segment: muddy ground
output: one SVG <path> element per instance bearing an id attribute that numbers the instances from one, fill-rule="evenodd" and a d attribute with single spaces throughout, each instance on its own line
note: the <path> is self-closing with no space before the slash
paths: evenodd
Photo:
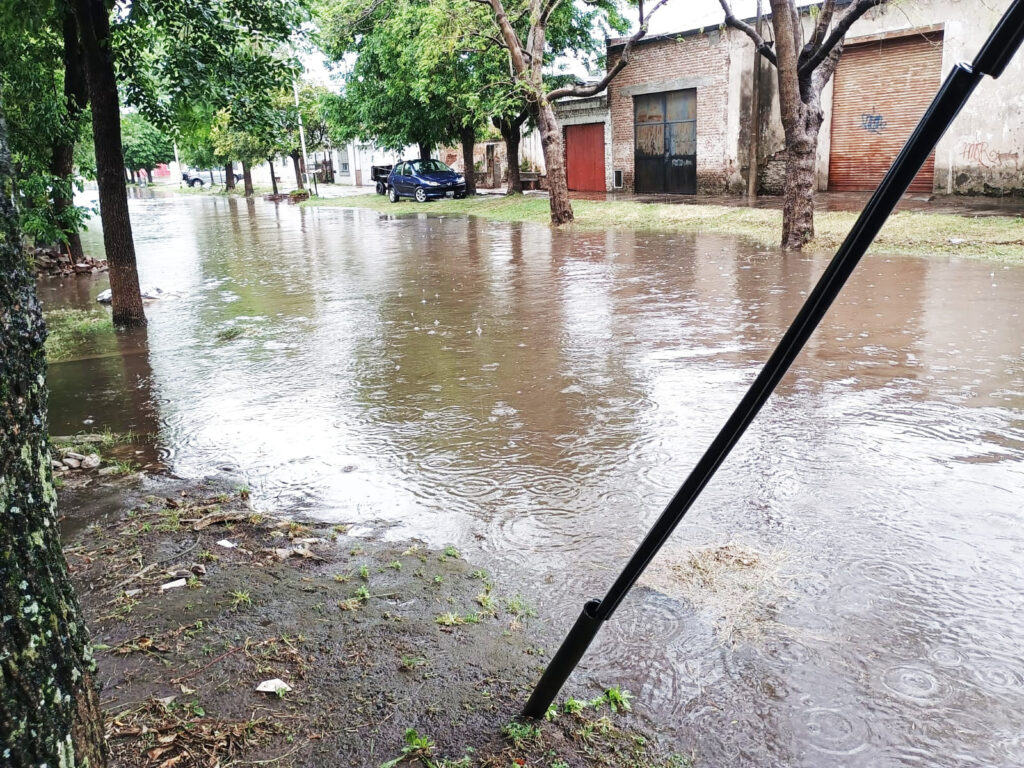
<path id="1" fill-rule="evenodd" d="M 113 766 L 389 766 L 398 764 L 437 766 L 685 766 L 692 758 L 671 753 L 624 709 L 617 692 L 573 690 L 577 698 L 563 699 L 550 721 L 521 723 L 516 716 L 559 638 L 550 637 L 527 599 L 508 592 L 451 548 L 435 552 L 413 542 L 392 544 L 345 525 L 327 528 L 255 514 L 249 507 L 247 491 L 155 475 L 120 477 L 97 476 L 67 484 L 61 493 L 66 552 L 95 644 Z M 276 678 L 287 684 L 289 691 L 256 692 L 257 685 Z"/>

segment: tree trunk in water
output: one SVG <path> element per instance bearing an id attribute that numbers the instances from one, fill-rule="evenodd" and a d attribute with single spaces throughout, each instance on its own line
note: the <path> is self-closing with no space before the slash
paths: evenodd
<path id="1" fill-rule="evenodd" d="M 147 178 L 148 184 L 152 185 L 153 184 L 153 180 L 152 169 L 150 168 L 146 168 L 145 171 Z"/>
<path id="2" fill-rule="evenodd" d="M 112 53 L 112 40 L 107 9 L 104 0 L 74 0 L 74 10 L 81 40 L 92 109 L 93 133 L 104 244 L 108 262 L 114 324 L 121 327 L 145 325 L 146 321 L 140 290 L 126 188 L 121 181 L 124 165 L 121 137 L 120 107 Z"/>
<path id="3" fill-rule="evenodd" d="M 65 5 L 63 15 L 63 55 L 65 108 L 67 113 L 66 140 L 57 144 L 53 149 L 52 172 L 60 181 L 55 188 L 53 196 L 55 214 L 59 221 L 63 219 L 66 213 L 73 205 L 73 188 L 72 183 L 74 142 L 73 138 L 81 112 L 88 103 L 88 89 L 84 73 L 76 23 L 70 8 Z M 66 227 L 64 231 L 67 248 L 74 263 L 80 263 L 85 257 L 80 235 L 76 227 Z"/>
<path id="4" fill-rule="evenodd" d="M 268 158 L 268 163 L 270 170 L 271 179 L 273 195 L 279 195 L 276 176 L 276 172 L 274 166 L 274 157 Z"/>
<path id="5" fill-rule="evenodd" d="M 227 162 L 225 165 L 225 185 L 227 190 L 235 190 L 235 181 L 233 169 L 233 162 Z"/>
<path id="6" fill-rule="evenodd" d="M 73 160 L 74 144 L 59 143 L 54 146 L 51 171 L 56 178 L 60 180 L 53 188 L 53 201 L 54 215 L 58 222 L 62 222 L 66 215 L 73 205 L 71 174 L 73 170 Z M 84 252 L 78 228 L 64 227 L 64 241 L 74 264 L 84 261 Z"/>
<path id="7" fill-rule="evenodd" d="M 474 127 L 463 127 L 460 131 L 460 139 L 462 147 L 463 160 L 464 164 L 464 175 L 466 183 L 466 195 L 476 195 L 474 156 L 475 139 L 476 133 Z"/>
<path id="8" fill-rule="evenodd" d="M 131 183 L 136 185 L 138 184 L 138 180 L 137 171 L 135 170 L 130 170 L 131 182 Z"/>
<path id="9" fill-rule="evenodd" d="M 301 190 L 304 189 L 304 186 L 300 164 L 299 155 L 296 151 L 295 153 L 290 154 L 293 161 L 297 188 Z"/>
<path id="10" fill-rule="evenodd" d="M 430 146 L 427 144 L 422 142 L 418 142 L 419 155 L 421 160 L 426 160 L 430 159 Z"/>
<path id="11" fill-rule="evenodd" d="M 787 141 L 787 156 L 784 195 L 782 246 L 786 248 L 799 250 L 814 237 L 814 198 L 817 133 L 812 136 L 806 135 L 792 142 Z"/>
<path id="12" fill-rule="evenodd" d="M 88 644 L 88 634 L 68 572 L 59 537 L 46 417 L 47 399 L 44 342 L 46 334 L 34 279 L 23 256 L 11 194 L 12 171 L 5 126 L 0 114 L 0 356 L 0 542 L 0 740 L 3 765 L 102 768 L 106 763 L 103 720 L 95 684 L 96 668 Z"/>
<path id="13" fill-rule="evenodd" d="M 550 204 L 551 224 L 558 225 L 573 222 L 574 216 L 568 193 L 564 153 L 561 130 L 550 104 L 543 100 L 537 106 L 536 122 L 540 132 L 545 161 Z"/>
<path id="14" fill-rule="evenodd" d="M 252 181 L 251 170 L 248 162 L 244 161 L 243 160 L 242 165 L 244 185 L 244 193 L 246 197 L 252 197 L 254 194 L 254 190 Z"/>

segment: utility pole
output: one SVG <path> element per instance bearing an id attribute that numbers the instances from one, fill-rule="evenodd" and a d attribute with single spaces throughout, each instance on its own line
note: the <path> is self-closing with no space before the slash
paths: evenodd
<path id="1" fill-rule="evenodd" d="M 752 201 L 757 198 L 758 188 L 758 161 L 760 128 L 759 124 L 761 53 L 755 48 L 754 56 L 752 82 L 751 109 L 749 133 L 748 178 L 748 199 Z M 762 0 L 757 1 L 756 30 L 759 37 L 762 33 Z"/>
<path id="2" fill-rule="evenodd" d="M 294 99 L 297 112 L 303 163 L 306 177 L 307 189 L 311 189 L 313 186 L 310 180 L 310 174 L 303 123 L 302 119 L 297 81 L 293 79 L 293 87 Z"/>

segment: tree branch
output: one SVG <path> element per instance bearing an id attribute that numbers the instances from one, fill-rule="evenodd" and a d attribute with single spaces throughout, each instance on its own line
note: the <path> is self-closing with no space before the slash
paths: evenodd
<path id="1" fill-rule="evenodd" d="M 629 38 L 617 62 L 598 83 L 587 86 L 568 86 L 556 89 L 547 94 L 546 98 L 550 102 L 570 96 L 577 97 L 593 96 L 605 90 L 614 78 L 629 62 L 633 45 L 646 35 L 651 18 L 668 0 L 658 0 L 646 15 L 646 19 L 634 35 Z"/>
<path id="2" fill-rule="evenodd" d="M 835 8 L 835 0 L 826 0 L 822 6 L 810 41 L 804 48 L 804 52 L 808 55 L 820 46 L 831 23 Z"/>
<path id="3" fill-rule="evenodd" d="M 756 29 L 745 22 L 736 18 L 726 0 L 719 0 L 725 14 L 725 24 L 742 32 L 748 36 L 753 42 L 757 51 L 767 60 L 773 65 L 777 66 L 777 57 L 771 46 L 757 33 Z"/>
<path id="4" fill-rule="evenodd" d="M 561 1 L 562 0 L 548 0 L 544 5 L 541 11 L 540 18 L 540 25 L 546 25 L 551 15 L 557 8 Z"/>
<path id="5" fill-rule="evenodd" d="M 851 26 L 869 10 L 883 4 L 886 0 L 855 0 L 839 20 L 830 35 L 800 64 L 798 73 L 801 78 L 808 76 L 827 58 L 833 49 L 841 43 Z"/>

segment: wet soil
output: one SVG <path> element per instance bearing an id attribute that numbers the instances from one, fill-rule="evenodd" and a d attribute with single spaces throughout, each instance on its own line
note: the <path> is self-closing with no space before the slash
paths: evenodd
<path id="1" fill-rule="evenodd" d="M 251 511 L 246 491 L 162 476 L 138 475 L 130 479 L 95 478 L 89 486 L 64 489 L 62 503 L 66 553 L 94 641 L 114 766 L 204 766 L 264 763 L 285 766 L 380 766 L 392 760 L 431 766 L 684 766 L 689 759 L 668 755 L 637 719 L 613 710 L 600 690 L 578 690 L 568 709 L 547 723 L 516 722 L 516 715 L 548 658 L 544 645 L 555 640 L 527 600 L 507 592 L 452 548 L 438 551 L 413 542 L 386 542 L 366 528 L 272 519 Z M 255 691 L 259 682 L 283 680 L 291 689 L 280 694 Z"/>

